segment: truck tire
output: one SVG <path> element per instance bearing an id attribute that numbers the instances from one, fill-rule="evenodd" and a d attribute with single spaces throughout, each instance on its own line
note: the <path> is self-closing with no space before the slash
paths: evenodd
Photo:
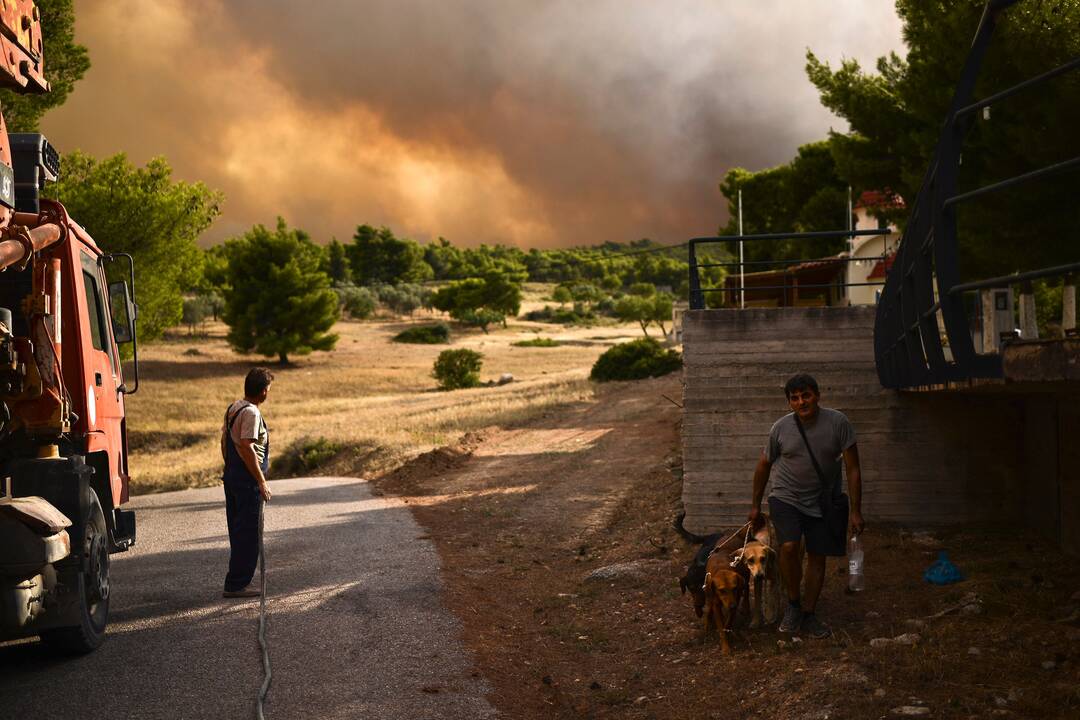
<path id="1" fill-rule="evenodd" d="M 110 587 L 109 537 L 105 520 L 98 497 L 93 490 L 89 490 L 88 517 L 85 527 L 84 552 L 88 559 L 87 570 L 80 569 L 77 573 L 77 603 L 78 625 L 56 628 L 41 632 L 41 641 L 55 651 L 66 654 L 84 654 L 95 650 L 104 640 L 108 614 Z"/>

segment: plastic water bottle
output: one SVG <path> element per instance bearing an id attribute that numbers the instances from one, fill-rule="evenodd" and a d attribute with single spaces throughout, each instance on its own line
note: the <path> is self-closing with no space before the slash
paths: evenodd
<path id="1" fill-rule="evenodd" d="M 858 534 L 853 534 L 849 542 L 848 549 L 848 556 L 849 582 L 848 587 L 850 592 L 859 592 L 864 590 L 864 553 L 861 542 Z"/>

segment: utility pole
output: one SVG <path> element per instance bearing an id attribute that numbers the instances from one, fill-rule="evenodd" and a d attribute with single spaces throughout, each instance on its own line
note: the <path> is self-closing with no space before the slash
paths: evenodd
<path id="1" fill-rule="evenodd" d="M 849 232 L 853 232 L 853 212 L 852 189 L 850 185 L 847 188 L 847 228 Z M 854 244 L 853 235 L 848 235 L 849 257 L 854 257 Z"/>
<path id="2" fill-rule="evenodd" d="M 742 238 L 739 241 L 739 260 L 740 290 L 740 309 L 745 309 L 744 269 L 743 265 L 744 261 L 744 244 Z M 738 189 L 738 232 L 740 239 L 743 234 L 742 190 Z"/>
<path id="3" fill-rule="evenodd" d="M 853 265 L 854 253 L 854 236 L 849 234 L 848 239 L 849 253 L 844 271 L 846 280 L 850 283 L 851 273 L 851 269 Z M 852 188 L 848 184 L 847 191 L 847 228 L 849 233 L 853 232 L 853 213 Z M 845 293 L 848 297 L 850 305 L 850 295 L 851 291 L 850 287 L 845 286 Z"/>

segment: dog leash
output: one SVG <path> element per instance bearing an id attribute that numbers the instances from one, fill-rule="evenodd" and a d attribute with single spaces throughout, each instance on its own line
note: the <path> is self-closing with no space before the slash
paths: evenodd
<path id="1" fill-rule="evenodd" d="M 752 525 L 752 521 L 748 521 L 742 526 L 741 526 L 733 532 L 722 541 L 716 543 L 712 551 L 710 551 L 710 555 L 717 552 L 717 550 L 721 548 L 729 541 L 736 536 L 746 528 L 746 535 L 744 538 L 744 542 L 743 547 L 745 547 L 749 534 L 750 529 Z"/>
<path id="2" fill-rule="evenodd" d="M 739 551 L 737 556 L 730 561 L 729 567 L 735 567 L 741 559 L 741 554 L 748 543 L 750 533 L 753 528 L 753 521 L 748 521 L 737 529 L 723 540 L 715 545 L 712 551 L 710 551 L 710 555 L 715 553 L 719 550 L 729 541 L 745 529 L 743 544 Z"/>
<path id="3" fill-rule="evenodd" d="M 736 567 L 742 559 L 751 531 L 753 528 L 753 521 L 748 521 L 746 525 L 746 530 L 742 547 L 734 555 L 729 565 L 731 567 Z"/>

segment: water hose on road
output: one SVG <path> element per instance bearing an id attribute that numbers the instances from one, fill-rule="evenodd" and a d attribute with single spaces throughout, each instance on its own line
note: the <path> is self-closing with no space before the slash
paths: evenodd
<path id="1" fill-rule="evenodd" d="M 256 705 L 257 716 L 258 720 L 264 720 L 263 704 L 270 686 L 272 674 L 265 633 L 266 627 L 266 588 L 265 557 L 263 536 L 264 526 L 264 514 L 265 500 L 260 500 L 259 513 L 259 561 L 260 583 L 260 609 L 258 631 L 258 639 L 262 654 L 264 674 L 264 679 L 259 692 Z"/>

